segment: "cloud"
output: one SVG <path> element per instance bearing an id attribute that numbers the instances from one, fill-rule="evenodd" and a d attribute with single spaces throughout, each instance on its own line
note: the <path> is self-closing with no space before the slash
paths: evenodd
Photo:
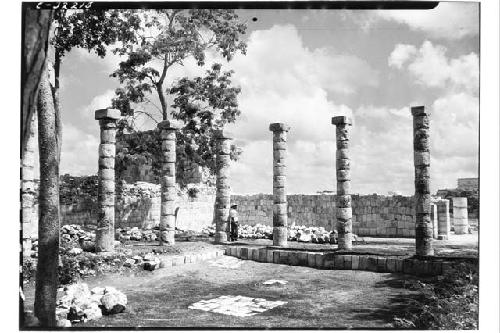
<path id="1" fill-rule="evenodd" d="M 424 41 L 421 47 L 417 50 L 414 45 L 397 44 L 388 59 L 389 65 L 401 70 L 406 69 L 410 73 L 417 83 L 423 86 L 459 90 L 465 90 L 473 93 L 477 92 L 479 85 L 479 57 L 474 53 L 460 56 L 456 58 L 449 58 L 445 55 L 447 50 L 444 46 L 438 45 L 434 45 L 429 41 Z"/>
<path id="2" fill-rule="evenodd" d="M 232 185 L 235 192 L 239 193 L 272 192 L 272 134 L 269 130 L 269 124 L 275 122 L 286 122 L 291 128 L 288 137 L 289 146 L 288 179 L 289 191 L 299 193 L 314 193 L 319 190 L 335 189 L 334 168 L 335 128 L 331 123 L 331 117 L 335 115 L 352 115 L 351 109 L 345 105 L 336 103 L 328 97 L 330 92 L 337 94 L 354 94 L 363 86 L 376 86 L 378 82 L 378 74 L 363 60 L 354 56 L 336 53 L 329 48 L 309 49 L 304 46 L 295 26 L 274 26 L 267 30 L 254 31 L 250 37 L 246 56 L 238 56 L 224 67 L 235 69 L 234 83 L 241 86 L 242 92 L 238 102 L 243 114 L 236 124 L 232 124 L 228 129 L 243 148 L 241 160 L 235 163 L 232 169 Z"/>
<path id="3" fill-rule="evenodd" d="M 376 11 L 376 15 L 382 19 L 393 21 L 407 25 L 410 29 L 423 32 L 429 34 L 429 37 L 455 40 L 465 37 L 479 35 L 479 4 L 472 2 L 440 2 L 437 7 L 431 10 L 386 10 Z"/>
<path id="4" fill-rule="evenodd" d="M 389 57 L 388 64 L 399 69 L 401 69 L 404 63 L 411 57 L 415 54 L 417 50 L 416 50 L 415 46 L 411 45 L 403 44 L 398 44 L 395 48 L 391 53 Z"/>
<path id="5" fill-rule="evenodd" d="M 87 132 L 76 126 L 66 123 L 63 127 L 62 137 L 63 141 L 60 166 L 61 174 L 68 173 L 72 175 L 79 176 L 97 174 L 98 164 L 99 127 L 96 125 L 94 131 Z"/>

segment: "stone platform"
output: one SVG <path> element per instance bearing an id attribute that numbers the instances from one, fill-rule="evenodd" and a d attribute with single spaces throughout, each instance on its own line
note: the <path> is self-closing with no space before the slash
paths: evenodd
<path id="1" fill-rule="evenodd" d="M 274 248 L 273 247 L 245 245 L 233 245 L 226 248 L 226 255 L 233 256 L 245 260 L 251 260 L 259 262 L 281 264 L 296 266 L 303 266 L 320 269 L 343 270 L 360 270 L 384 273 L 401 273 L 422 276 L 433 276 L 440 275 L 452 268 L 455 263 L 463 261 L 477 262 L 477 258 L 463 257 L 426 257 L 383 255 L 367 254 L 366 253 L 338 251 L 310 251 L 298 249 Z"/>

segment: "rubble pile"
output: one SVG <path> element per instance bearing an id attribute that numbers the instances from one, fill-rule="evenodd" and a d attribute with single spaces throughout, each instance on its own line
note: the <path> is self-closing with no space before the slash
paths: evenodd
<path id="1" fill-rule="evenodd" d="M 96 320 L 102 317 L 102 315 L 110 315 L 122 312 L 125 310 L 127 303 L 127 296 L 113 287 L 96 287 L 89 291 L 88 285 L 84 283 L 79 283 L 66 286 L 62 289 L 63 295 L 57 300 L 56 311 L 57 322 L 59 327 L 70 327 L 74 323 L 85 322 L 91 320 Z"/>
<path id="2" fill-rule="evenodd" d="M 290 241 L 307 242 L 318 243 L 320 244 L 324 243 L 337 244 L 337 231 L 328 231 L 323 227 L 292 226 L 288 228 L 288 240 Z M 247 225 L 240 226 L 238 232 L 240 238 L 245 239 L 272 239 L 273 235 L 273 227 L 267 225 L 257 224 L 253 226 Z"/>

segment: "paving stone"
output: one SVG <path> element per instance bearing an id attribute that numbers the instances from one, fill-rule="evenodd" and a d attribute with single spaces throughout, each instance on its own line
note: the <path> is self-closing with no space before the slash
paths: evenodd
<path id="1" fill-rule="evenodd" d="M 359 268 L 359 266 L 360 256 L 356 255 L 352 255 L 352 259 L 351 268 L 353 270 L 358 270 Z"/>
<path id="2" fill-rule="evenodd" d="M 338 255 L 334 257 L 334 269 L 344 269 L 344 259 L 342 255 Z"/>
<path id="3" fill-rule="evenodd" d="M 314 254 L 315 260 L 315 267 L 320 268 L 325 268 L 325 255 L 322 253 L 316 253 Z"/>
<path id="4" fill-rule="evenodd" d="M 279 260 L 280 254 L 281 251 L 274 251 L 272 252 L 273 254 L 273 260 L 272 262 L 276 264 L 279 264 Z"/>
<path id="5" fill-rule="evenodd" d="M 307 266 L 312 268 L 316 268 L 317 267 L 316 264 L 315 253 L 311 252 L 308 252 L 307 255 Z"/>
<path id="6" fill-rule="evenodd" d="M 386 263 L 387 265 L 387 259 L 384 257 L 378 257 L 377 260 L 377 272 L 387 272 L 387 268 Z"/>
<path id="7" fill-rule="evenodd" d="M 396 271 L 396 259 L 392 258 L 388 258 L 387 261 L 387 271 L 391 273 L 395 273 Z"/>
<path id="8" fill-rule="evenodd" d="M 274 251 L 272 250 L 266 250 L 266 262 L 269 263 L 273 263 L 274 261 Z"/>
<path id="9" fill-rule="evenodd" d="M 367 261 L 367 265 L 366 270 L 374 272 L 378 271 L 377 270 L 377 257 L 375 256 L 368 256 Z"/>
<path id="10" fill-rule="evenodd" d="M 241 250 L 240 255 L 239 257 L 244 260 L 248 260 L 249 256 L 248 258 L 248 248 L 246 247 L 242 247 Z"/>
<path id="11" fill-rule="evenodd" d="M 289 265 L 289 257 L 290 253 L 286 251 L 280 251 L 279 254 L 279 258 L 278 260 L 279 264 Z"/>
<path id="12" fill-rule="evenodd" d="M 261 248 L 258 250 L 259 256 L 259 260 L 257 261 L 262 262 L 266 262 L 267 254 L 267 250 L 265 248 Z"/>
<path id="13" fill-rule="evenodd" d="M 366 255 L 362 255 L 361 257 L 360 255 L 359 269 L 362 270 L 367 270 L 368 264 L 368 257 Z"/>
<path id="14" fill-rule="evenodd" d="M 211 300 L 202 300 L 187 307 L 190 309 L 200 310 L 204 311 L 218 313 L 240 317 L 244 317 L 253 316 L 279 306 L 286 304 L 288 302 L 280 301 L 268 301 L 262 298 L 253 298 L 242 296 L 221 296 Z"/>
<path id="15" fill-rule="evenodd" d="M 344 269 L 351 270 L 352 268 L 352 255 L 345 255 L 344 258 Z"/>

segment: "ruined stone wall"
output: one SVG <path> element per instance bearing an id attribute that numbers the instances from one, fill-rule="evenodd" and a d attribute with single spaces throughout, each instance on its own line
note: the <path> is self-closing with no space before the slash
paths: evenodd
<path id="1" fill-rule="evenodd" d="M 415 211 L 413 205 L 413 197 L 397 196 L 361 195 L 352 195 L 353 225 L 353 232 L 360 236 L 407 237 L 414 237 L 414 219 Z M 322 226 L 330 231 L 335 224 L 336 195 L 288 195 L 288 225 Z M 273 200 L 272 195 L 260 194 L 256 195 L 232 195 L 232 203 L 238 204 L 238 208 L 240 224 L 254 225 L 259 223 L 272 226 L 273 206 Z"/>

